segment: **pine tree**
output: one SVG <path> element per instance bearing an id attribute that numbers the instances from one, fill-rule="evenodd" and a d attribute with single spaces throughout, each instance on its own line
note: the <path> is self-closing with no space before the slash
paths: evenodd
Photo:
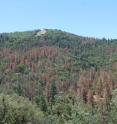
<path id="1" fill-rule="evenodd" d="M 57 93 L 57 88 L 55 83 L 54 81 L 51 85 L 50 89 L 49 100 L 52 104 L 53 103 L 55 102 L 55 96 Z"/>

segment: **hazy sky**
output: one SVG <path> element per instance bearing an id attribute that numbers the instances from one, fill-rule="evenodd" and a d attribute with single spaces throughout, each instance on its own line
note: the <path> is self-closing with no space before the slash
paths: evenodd
<path id="1" fill-rule="evenodd" d="M 60 29 L 80 35 L 89 36 L 100 37 L 113 38 L 117 38 L 117 0 L 0 0 L 0 32 L 6 32 L 30 30 L 34 29 L 47 28 Z"/>

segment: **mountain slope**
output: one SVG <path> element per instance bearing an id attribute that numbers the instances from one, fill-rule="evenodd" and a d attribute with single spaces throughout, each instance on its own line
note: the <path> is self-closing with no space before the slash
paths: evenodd
<path id="1" fill-rule="evenodd" d="M 76 119 L 78 123 L 87 124 L 87 122 L 94 124 L 93 120 L 96 116 L 99 119 L 94 123 L 98 124 L 104 123 L 104 117 L 108 119 L 108 114 L 109 116 L 111 108 L 110 106 L 111 100 L 114 100 L 113 93 L 117 86 L 116 82 L 117 78 L 117 40 L 98 39 L 79 36 L 66 32 L 60 30 L 46 29 L 44 30 L 39 30 L 22 32 L 8 33 L 4 33 L 0 34 L 0 93 L 9 94 L 11 99 L 13 94 L 27 98 L 28 98 L 30 102 L 36 103 L 37 106 L 43 111 L 45 119 L 42 124 L 47 122 L 47 124 L 53 119 L 53 124 L 57 121 L 57 124 L 68 123 L 71 121 L 74 124 Z M 84 114 L 88 112 L 88 118 L 92 118 L 89 122 Z M 81 120 L 77 120 L 81 116 Z M 73 115 L 74 111 L 77 114 Z M 81 111 L 81 113 L 78 112 Z"/>

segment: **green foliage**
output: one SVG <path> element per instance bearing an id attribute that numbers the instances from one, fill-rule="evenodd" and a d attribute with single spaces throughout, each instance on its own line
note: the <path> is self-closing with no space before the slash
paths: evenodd
<path id="1" fill-rule="evenodd" d="M 17 83 L 19 84 L 15 84 L 14 89 L 15 93 L 19 95 L 19 96 L 23 95 L 23 89 L 21 85 L 22 84 Z"/>
<path id="2" fill-rule="evenodd" d="M 23 73 L 21 74 L 27 73 L 28 70 L 26 65 L 22 64 L 18 64 L 20 65 L 17 65 L 16 70 L 17 73 Z"/>
<path id="3" fill-rule="evenodd" d="M 116 124 L 117 120 L 117 89 L 116 89 L 113 91 L 112 98 L 110 105 L 111 108 L 110 109 L 109 118 L 108 116 L 109 120 L 109 124 Z"/>
<path id="4" fill-rule="evenodd" d="M 49 98 L 50 103 L 54 103 L 55 101 L 55 97 L 57 94 L 57 88 L 55 83 L 54 81 L 51 85 L 50 89 L 50 93 Z"/>
<path id="5" fill-rule="evenodd" d="M 41 123 L 41 122 L 43 118 L 43 114 L 36 105 L 32 104 L 31 102 L 26 99 L 25 98 L 14 95 L 5 95 L 1 94 L 0 97 L 0 123 L 3 124 L 30 124 L 28 123 L 33 124 L 37 124 Z"/>
<path id="6" fill-rule="evenodd" d="M 47 112 L 47 104 L 45 100 L 44 96 L 40 95 L 41 96 L 36 96 L 35 99 L 35 101 L 42 111 Z"/>
<path id="7" fill-rule="evenodd" d="M 59 96 L 58 97 L 56 101 L 55 105 L 53 105 L 52 110 L 54 117 L 56 114 L 57 118 L 58 123 L 56 124 L 102 124 L 103 122 L 103 118 L 101 118 L 101 113 L 100 113 L 95 109 L 94 111 L 92 107 L 87 105 L 83 103 L 83 101 L 75 96 L 74 95 L 76 94 L 71 94 L 70 92 L 70 94 Z"/>

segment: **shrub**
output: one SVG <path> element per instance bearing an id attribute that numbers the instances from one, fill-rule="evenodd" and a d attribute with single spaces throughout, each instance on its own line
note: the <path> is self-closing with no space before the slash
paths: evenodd
<path id="1" fill-rule="evenodd" d="M 41 123 L 43 118 L 43 114 L 40 110 L 35 104 L 33 104 L 25 98 L 15 95 L 8 95 L 0 94 L 0 124 L 30 124 L 28 123 L 33 124 L 39 124 Z"/>

